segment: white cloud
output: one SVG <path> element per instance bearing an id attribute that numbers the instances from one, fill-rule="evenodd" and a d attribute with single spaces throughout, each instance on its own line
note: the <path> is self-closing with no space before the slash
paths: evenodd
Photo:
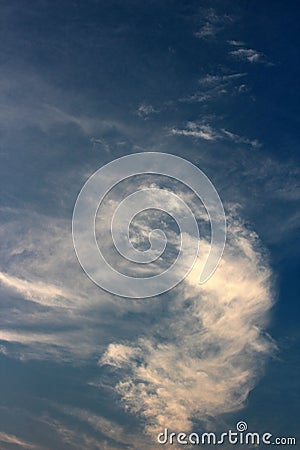
<path id="1" fill-rule="evenodd" d="M 261 61 L 263 57 L 262 53 L 259 52 L 255 50 L 246 48 L 241 48 L 237 50 L 235 50 L 230 52 L 231 55 L 237 58 L 242 60 L 246 60 L 252 63 L 254 63 L 261 62 Z"/>
<path id="2" fill-rule="evenodd" d="M 117 392 L 122 395 L 125 407 L 143 417 L 147 433 L 156 433 L 166 427 L 177 430 L 190 430 L 193 418 L 205 420 L 209 417 L 238 409 L 242 407 L 260 372 L 266 355 L 272 347 L 272 342 L 263 332 L 272 302 L 270 286 L 270 270 L 261 256 L 257 239 L 254 233 L 249 232 L 239 223 L 231 221 L 229 239 L 225 255 L 216 273 L 206 284 L 198 286 L 198 266 L 194 269 L 190 275 L 173 294 L 167 317 L 157 317 L 153 332 L 140 337 L 134 342 L 111 343 L 102 357 L 101 364 L 111 365 L 114 369 L 121 368 L 122 379 L 116 386 Z"/>
<path id="3" fill-rule="evenodd" d="M 206 86 L 209 86 L 232 81 L 239 78 L 244 77 L 248 74 L 245 73 L 232 73 L 234 74 L 220 75 L 216 75 L 208 74 L 203 77 L 199 79 L 199 84 Z"/>
<path id="4" fill-rule="evenodd" d="M 54 285 L 45 283 L 40 281 L 36 282 L 32 282 L 15 277 L 7 274 L 3 272 L 0 272 L 0 283 L 7 287 L 16 291 L 22 295 L 27 299 L 31 301 L 36 302 L 40 304 L 48 306 L 65 307 L 72 307 L 72 301 L 67 299 L 79 300 L 78 298 L 69 292 Z"/>
<path id="5" fill-rule="evenodd" d="M 7 300 L 1 303 L 1 329 L 0 338 L 6 346 L 6 352 L 12 357 L 24 360 L 29 359 L 43 359 L 84 361 L 102 348 L 105 331 L 101 326 L 107 319 L 102 315 L 114 310 L 114 322 L 119 316 L 119 310 L 114 304 L 118 304 L 92 283 L 81 269 L 76 257 L 72 243 L 69 220 L 55 219 L 24 210 L 6 211 L 6 222 L 0 228 L 1 240 L 3 244 L 0 276 L 1 298 Z"/>
<path id="6" fill-rule="evenodd" d="M 229 44 L 235 48 L 235 49 L 230 51 L 229 54 L 233 57 L 242 61 L 247 61 L 251 63 L 259 63 L 263 64 L 267 66 L 273 66 L 274 64 L 268 60 L 265 54 L 261 52 L 251 48 L 247 48 L 243 42 L 235 40 L 229 40 L 228 43 Z"/>
<path id="7" fill-rule="evenodd" d="M 4 254 L 8 272 L 4 272 L 7 288 L 17 290 L 23 295 L 33 296 L 43 307 L 43 295 L 60 293 L 62 283 L 71 300 L 73 295 L 83 299 L 77 315 L 74 311 L 74 323 L 68 318 L 65 325 L 76 325 L 76 329 L 38 333 L 34 331 L 3 329 L 2 339 L 12 344 L 16 342 L 28 348 L 23 350 L 25 354 L 46 358 L 52 353 L 52 358 L 60 359 L 66 350 L 75 361 L 103 352 L 101 363 L 110 365 L 116 374 L 120 369 L 120 381 L 116 387 L 128 409 L 142 416 L 148 432 L 160 431 L 164 425 L 177 429 L 190 428 L 193 417 L 202 419 L 242 407 L 263 365 L 264 360 L 272 345 L 270 340 L 264 334 L 265 323 L 268 319 L 268 311 L 272 303 L 269 280 L 270 274 L 269 268 L 261 256 L 261 250 L 255 234 L 247 231 L 242 225 L 229 219 L 230 233 L 225 255 L 218 270 L 208 283 L 198 286 L 197 266 L 184 283 L 172 292 L 172 299 L 165 303 L 160 298 L 154 301 L 136 303 L 115 301 L 96 287 L 92 288 L 89 280 L 79 270 L 67 232 L 70 226 L 68 222 L 33 216 L 32 224 L 22 211 L 17 220 L 35 233 L 21 234 L 13 221 L 5 229 L 3 242 L 9 242 Z M 139 312 L 148 325 L 137 323 L 123 324 L 125 331 L 122 338 L 114 337 L 123 315 L 129 312 Z M 87 308 L 98 303 L 110 312 L 103 318 Z M 80 412 L 81 416 L 94 426 L 105 429 L 106 423 Z M 112 333 L 104 339 L 100 328 L 103 323 L 112 329 Z M 188 123 L 189 131 L 198 130 L 198 124 Z M 148 221 L 142 221 L 141 233 L 145 235 L 144 226 L 149 225 Z M 206 243 L 201 242 L 203 253 L 207 251 Z M 22 320 L 28 319 L 28 313 L 25 308 Z M 201 128 L 203 132 L 212 132 L 216 130 Z M 87 326 L 79 327 L 84 321 L 88 318 Z M 103 214 L 104 226 L 109 217 Z M 97 325 L 97 334 L 90 328 Z M 57 320 L 57 312 L 50 320 Z M 163 304 L 166 314 L 161 314 Z M 40 284 L 39 279 L 48 280 Z M 23 322 L 17 322 L 18 329 Z M 196 243 L 191 238 L 191 246 Z"/>
<path id="8" fill-rule="evenodd" d="M 228 43 L 233 46 L 237 47 L 244 46 L 244 43 L 241 41 L 233 40 L 229 40 Z"/>
<path id="9" fill-rule="evenodd" d="M 171 134 L 175 135 L 190 136 L 196 138 L 200 138 L 209 141 L 214 141 L 218 139 L 220 137 L 218 133 L 208 125 L 206 124 L 198 124 L 194 122 L 188 122 L 187 125 L 186 129 L 183 129 L 173 128 L 170 130 Z"/>
<path id="10" fill-rule="evenodd" d="M 256 139 L 250 139 L 244 136 L 241 136 L 223 128 L 224 129 L 218 130 L 213 128 L 207 124 L 199 124 L 195 122 L 189 122 L 186 124 L 186 128 L 172 128 L 170 131 L 171 134 L 176 135 L 188 136 L 199 139 L 203 139 L 207 141 L 229 140 L 237 144 L 242 144 L 249 145 L 254 148 L 258 148 L 261 147 L 261 143 Z"/>
<path id="11" fill-rule="evenodd" d="M 54 330 L 46 332 L 42 331 L 29 331 L 25 329 L 16 331 L 11 329 L 2 328 L 0 332 L 0 340 L 12 345 L 12 349 L 7 350 L 6 354 L 10 356 L 23 361 L 30 360 L 49 360 L 63 362 L 75 362 L 80 363 L 86 360 L 96 353 L 95 345 L 95 333 L 89 331 L 87 326 L 76 330 L 70 330 L 66 327 L 74 324 L 65 317 L 66 330 Z M 33 318 L 33 323 L 30 324 L 33 329 L 35 325 L 38 325 L 38 320 L 39 316 L 37 313 Z M 13 325 L 20 327 L 26 323 L 26 317 L 24 321 Z M 78 317 L 77 322 L 77 327 L 80 322 Z M 54 319 L 51 324 L 55 325 Z"/>
<path id="12" fill-rule="evenodd" d="M 112 367 L 119 368 L 124 367 L 124 365 L 130 365 L 133 359 L 134 359 L 139 355 L 139 351 L 137 349 L 129 347 L 123 344 L 110 344 L 106 352 L 105 363 Z"/>
<path id="13" fill-rule="evenodd" d="M 240 41 L 232 40 L 228 40 L 230 41 L 227 41 L 230 45 L 236 48 L 236 49 L 229 52 L 229 54 L 237 59 L 247 61 L 251 63 L 263 63 L 267 65 L 273 65 L 269 62 L 268 62 L 264 54 L 256 50 L 250 48 L 246 48 L 244 43 Z"/>

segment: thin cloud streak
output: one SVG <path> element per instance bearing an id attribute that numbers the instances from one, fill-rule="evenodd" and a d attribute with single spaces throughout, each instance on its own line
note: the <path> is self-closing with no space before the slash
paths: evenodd
<path id="1" fill-rule="evenodd" d="M 219 139 L 219 134 L 208 125 L 199 125 L 193 122 L 188 122 L 187 127 L 186 129 L 182 129 L 172 128 L 170 131 L 171 134 L 176 135 L 188 136 L 196 138 L 200 138 L 209 141 L 214 141 L 218 139 Z"/>
<path id="2" fill-rule="evenodd" d="M 74 300 L 78 300 L 78 298 L 69 292 L 56 286 L 51 284 L 47 284 L 43 282 L 32 282 L 18 278 L 19 277 L 12 276 L 3 272 L 0 272 L 0 283 L 9 288 L 16 291 L 22 295 L 27 299 L 34 302 L 47 306 L 64 307 L 72 307 L 73 302 L 67 298 L 70 298 Z"/>
<path id="3" fill-rule="evenodd" d="M 4 432 L 0 432 L 0 441 L 4 444 L 9 444 L 9 449 L 11 445 L 17 446 L 17 448 L 23 448 L 26 450 L 37 450 L 42 448 L 36 445 L 23 440 L 14 435 L 8 434 Z"/>
<path id="4" fill-rule="evenodd" d="M 223 128 L 219 130 L 216 129 L 207 124 L 199 124 L 195 122 L 189 122 L 186 124 L 186 128 L 171 128 L 170 134 L 174 135 L 192 137 L 192 138 L 201 139 L 212 142 L 217 141 L 223 140 L 228 140 L 236 144 L 240 144 L 249 145 L 254 148 L 259 148 L 262 144 L 256 139 L 251 139 L 237 134 Z"/>

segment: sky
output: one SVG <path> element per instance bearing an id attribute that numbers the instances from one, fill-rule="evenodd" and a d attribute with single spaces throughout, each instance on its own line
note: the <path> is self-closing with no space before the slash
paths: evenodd
<path id="1" fill-rule="evenodd" d="M 300 8 L 294 1 L 232 1 L 84 0 L 1 1 L 0 54 L 1 255 L 0 260 L 0 449 L 77 450 L 158 449 L 157 434 L 166 428 L 176 432 L 226 431 L 235 428 L 237 421 L 246 421 L 249 430 L 281 437 L 296 437 L 299 443 L 299 279 L 299 102 L 299 34 Z M 221 263 L 208 281 L 200 286 L 193 272 L 170 291 L 148 299 L 134 300 L 110 294 L 91 281 L 78 262 L 72 240 L 72 214 L 79 191 L 91 175 L 106 164 L 123 156 L 147 152 L 161 152 L 185 158 L 205 173 L 213 183 L 224 206 L 227 223 L 227 240 Z M 129 266 L 114 249 L 108 232 L 113 211 L 125 196 L 148 187 L 175 192 L 192 210 L 203 234 L 199 244 L 204 253 L 209 251 L 209 229 L 203 207 L 186 186 L 152 175 L 140 175 L 127 180 L 108 195 L 96 216 L 97 238 L 107 258 L 120 270 L 143 276 L 146 267 Z M 146 249 L 150 230 L 161 227 L 170 241 L 167 264 L 177 248 L 178 231 L 170 216 L 149 209 L 137 216 L 131 230 L 132 241 L 137 248 Z M 188 236 L 191 249 L 198 244 L 194 236 Z M 225 444 L 225 450 L 248 447 Z"/>

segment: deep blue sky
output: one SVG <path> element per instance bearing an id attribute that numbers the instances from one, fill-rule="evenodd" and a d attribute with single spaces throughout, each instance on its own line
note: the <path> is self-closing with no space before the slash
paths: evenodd
<path id="1" fill-rule="evenodd" d="M 161 151 L 182 156 L 200 167 L 214 183 L 228 213 L 238 218 L 249 245 L 253 246 L 270 272 L 270 298 L 274 305 L 263 312 L 264 324 L 258 323 L 263 335 L 269 334 L 275 343 L 272 349 L 250 361 L 255 380 L 247 385 L 250 392 L 241 404 L 230 412 L 221 407 L 193 414 L 194 431 L 209 424 L 220 430 L 233 427 L 237 419 L 247 421 L 252 430 L 269 432 L 278 436 L 299 436 L 299 239 L 299 35 L 300 7 L 293 1 L 123 1 L 1 0 L 0 63 L 1 247 L 1 358 L 0 449 L 77 449 L 158 448 L 154 437 L 143 438 L 148 423 L 142 411 L 126 411 L 126 401 L 114 386 L 130 375 L 126 368 L 110 371 L 109 364 L 98 365 L 110 344 L 143 347 L 139 340 L 145 336 L 153 343 L 153 356 L 159 343 L 172 341 L 172 332 L 164 334 L 165 320 L 169 327 L 180 310 L 171 311 L 172 292 L 143 307 L 113 297 L 94 286 L 81 270 L 71 245 L 71 220 L 75 200 L 86 178 L 104 164 L 120 156 L 141 151 Z M 255 288 L 261 272 L 259 264 L 252 267 L 251 284 Z"/>

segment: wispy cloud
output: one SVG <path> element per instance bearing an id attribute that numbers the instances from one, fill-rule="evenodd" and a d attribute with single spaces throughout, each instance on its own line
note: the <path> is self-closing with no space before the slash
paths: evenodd
<path id="1" fill-rule="evenodd" d="M 272 345 L 264 330 L 272 300 L 269 280 L 270 272 L 268 265 L 263 259 L 260 245 L 255 234 L 229 216 L 230 233 L 225 255 L 218 270 L 210 281 L 199 287 L 194 271 L 173 293 L 172 302 L 160 300 L 136 304 L 115 302 L 97 288 L 93 289 L 84 274 L 80 274 L 68 237 L 69 223 L 40 216 L 33 216 L 31 221 L 22 210 L 17 216 L 19 220 L 6 225 L 3 242 L 8 242 L 8 249 L 4 253 L 4 262 L 8 272 L 1 272 L 6 288 L 25 296 L 34 296 L 43 308 L 44 294 L 69 294 L 71 300 L 73 292 L 82 299 L 78 313 L 72 308 L 72 318 L 55 314 L 49 318 L 47 330 L 39 332 L 35 329 L 36 315 L 21 306 L 19 319 L 13 322 L 18 331 L 3 326 L 1 338 L 9 345 L 20 344 L 24 355 L 23 359 L 34 357 L 47 359 L 51 355 L 52 360 L 80 361 L 102 353 L 101 364 L 110 366 L 120 378 L 116 388 L 128 409 L 143 417 L 148 432 L 154 432 L 164 425 L 180 429 L 191 427 L 191 418 L 205 418 L 242 407 L 262 368 L 264 360 Z M 104 433 L 107 423 L 96 417 L 83 412 L 72 412 Z M 237 139 L 235 134 L 226 135 L 225 129 L 217 131 L 211 127 L 202 131 L 217 134 L 225 139 Z M 61 426 L 61 436 L 75 443 L 76 433 Z M 125 323 L 122 319 L 131 311 L 144 321 L 141 325 L 139 320 Z M 142 236 L 147 235 L 150 223 L 148 219 L 141 222 Z M 103 325 L 112 330 L 110 334 L 101 334 Z M 109 216 L 104 212 L 102 218 L 106 229 Z M 58 318 L 65 325 L 58 331 L 56 327 Z M 32 313 L 30 328 L 21 328 L 29 319 Z M 198 125 L 189 123 L 189 130 L 197 130 Z M 98 314 L 91 308 L 95 303 L 99 305 Z M 24 236 L 24 223 L 31 232 Z M 107 203 L 114 210 L 113 198 Z M 23 235 L 15 222 L 22 224 Z M 103 443 L 95 443 L 100 449 L 105 448 Z M 117 446 L 106 442 L 107 449 Z M 39 278 L 45 280 L 42 285 L 35 280 Z M 82 448 L 88 443 L 78 435 L 82 441 Z M 206 243 L 202 242 L 201 248 L 206 251 Z M 64 291 L 59 289 L 63 280 Z M 119 330 L 123 325 L 124 331 L 122 335 Z M 191 245 L 197 245 L 192 238 Z"/>
<path id="2" fill-rule="evenodd" d="M 263 145 L 256 139 L 250 139 L 246 137 L 233 133 L 225 129 L 220 130 L 223 132 L 225 136 L 226 136 L 232 141 L 235 143 L 240 144 L 244 144 L 249 145 L 254 148 L 259 148 Z"/>
<path id="3" fill-rule="evenodd" d="M 118 447 L 111 446 L 105 441 L 100 440 L 93 437 L 84 432 L 77 431 L 79 429 L 74 429 L 59 420 L 49 419 L 44 421 L 52 428 L 52 432 L 59 436 L 62 445 L 65 446 L 80 450 L 90 449 L 93 450 L 117 450 Z"/>
<path id="4" fill-rule="evenodd" d="M 15 277 L 2 272 L 0 272 L 0 283 L 7 287 L 16 291 L 22 295 L 29 300 L 46 306 L 67 307 L 69 308 L 72 304 L 72 301 L 67 299 L 70 298 L 76 301 L 76 296 L 54 285 L 47 284 L 40 281 L 36 282 L 32 282 Z"/>
<path id="5" fill-rule="evenodd" d="M 96 134 L 111 132 L 113 131 L 126 134 L 129 130 L 123 123 L 117 120 L 110 119 L 106 116 L 98 117 L 92 112 L 87 110 L 83 112 L 74 106 L 65 92 L 47 82 L 41 77 L 29 70 L 20 72 L 16 71 L 12 74 L 7 74 L 3 72 L 0 77 L 0 84 L 1 88 L 0 97 L 0 118 L 2 125 L 5 129 L 22 130 L 33 127 L 44 132 L 52 132 L 56 127 L 68 126 L 72 126 L 84 135 L 90 137 Z M 11 96 L 11 92 L 16 92 L 15 96 Z"/>
<path id="6" fill-rule="evenodd" d="M 195 31 L 195 36 L 198 38 L 205 38 L 215 36 L 219 30 L 219 26 L 218 28 L 214 23 L 210 22 L 208 22 L 202 26 L 196 33 Z"/>
<path id="7" fill-rule="evenodd" d="M 226 82 L 231 81 L 238 79 L 247 75 L 247 73 L 234 73 L 232 74 L 220 75 L 216 75 L 208 74 L 203 77 L 199 79 L 199 84 L 205 86 L 210 86 L 215 85 Z"/>
<path id="8" fill-rule="evenodd" d="M 206 39 L 213 38 L 226 26 L 227 26 L 233 22 L 233 17 L 227 14 L 223 15 L 219 15 L 214 9 L 211 8 L 207 10 L 203 9 L 201 15 L 201 25 L 198 30 L 194 33 L 195 37 L 202 39 Z"/>
<path id="9" fill-rule="evenodd" d="M 1 238 L 6 239 L 2 249 L 2 258 L 1 265 L 5 270 L 0 272 L 1 298 L 6 300 L 1 302 L 1 339 L 8 355 L 19 359 L 43 359 L 84 361 L 99 350 L 105 331 L 99 326 L 100 322 L 105 323 L 104 311 L 108 311 L 113 308 L 113 304 L 82 272 L 75 256 L 70 233 L 70 220 L 59 220 L 22 210 L 14 210 L 11 217 L 6 217 L 7 222 L 0 227 Z M 95 314 L 89 311 L 101 310 L 103 314 Z"/>
<path id="10" fill-rule="evenodd" d="M 269 280 L 270 271 L 266 263 L 261 257 L 256 236 L 248 231 L 239 223 L 231 222 L 229 240 L 225 256 L 214 276 L 203 286 L 198 286 L 197 267 L 174 296 L 169 308 L 167 317 L 157 319 L 154 333 L 142 335 L 134 342 L 110 343 L 99 364 L 111 366 L 115 370 L 119 370 L 123 379 L 116 386 L 117 392 L 122 395 L 125 406 L 133 412 L 141 415 L 145 419 L 147 433 L 155 433 L 164 428 L 191 430 L 193 418 L 205 420 L 209 417 L 241 408 L 254 385 L 266 355 L 273 345 L 263 331 L 272 302 Z"/>
<path id="11" fill-rule="evenodd" d="M 231 56 L 242 61 L 247 61 L 251 63 L 261 63 L 265 64 L 270 65 L 270 64 L 267 60 L 266 56 L 263 53 L 253 49 L 245 47 L 243 43 L 239 41 L 233 40 L 227 42 L 234 47 L 236 48 L 234 49 L 229 52 Z"/>
<path id="12" fill-rule="evenodd" d="M 18 448 L 23 448 L 26 450 L 37 450 L 42 448 L 37 446 L 14 435 L 8 434 L 4 432 L 0 432 L 0 442 L 2 442 L 2 444 L 9 444 L 9 448 L 11 448 L 11 446 L 15 446 Z"/>
<path id="13" fill-rule="evenodd" d="M 246 48 L 241 48 L 237 50 L 235 50 L 230 52 L 231 55 L 237 58 L 242 60 L 246 60 L 252 63 L 262 62 L 261 61 L 263 57 L 263 54 L 255 50 Z"/>
<path id="14" fill-rule="evenodd" d="M 138 107 L 137 111 L 137 115 L 142 118 L 145 119 L 146 119 L 152 114 L 158 113 L 159 111 L 152 106 L 152 105 L 144 103 L 143 103 Z"/>
<path id="15" fill-rule="evenodd" d="M 90 140 L 92 143 L 94 147 L 98 146 L 102 147 L 105 151 L 106 153 L 110 153 L 111 150 L 109 145 L 105 140 L 105 139 L 98 138 L 92 137 Z"/>
<path id="16" fill-rule="evenodd" d="M 241 408 L 261 371 L 266 356 L 272 347 L 272 342 L 264 332 L 269 310 L 272 303 L 270 284 L 270 270 L 263 257 L 257 237 L 229 215 L 230 232 L 225 255 L 218 270 L 209 282 L 202 286 L 197 285 L 196 268 L 181 286 L 172 292 L 172 301 L 164 300 L 134 304 L 116 301 L 109 306 L 109 298 L 98 289 L 91 289 L 90 282 L 75 269 L 70 252 L 72 248 L 68 240 L 65 228 L 69 227 L 68 222 L 33 216 L 31 223 L 22 210 L 18 216 L 22 221 L 23 236 L 15 227 L 15 222 L 5 227 L 8 245 L 13 238 L 14 246 L 9 245 L 7 252 L 7 267 L 14 275 L 9 272 L 1 272 L 6 287 L 29 297 L 34 295 L 37 303 L 40 295 L 57 294 L 75 293 L 83 299 L 78 314 L 73 310 L 71 320 L 69 316 L 59 317 L 65 325 L 59 331 L 52 325 L 58 320 L 57 313 L 49 318 L 48 331 L 36 332 L 35 325 L 37 311 L 31 316 L 30 328 L 22 328 L 32 311 L 21 308 L 20 313 L 21 320 L 13 321 L 18 330 L 3 327 L 1 337 L 7 346 L 19 344 L 22 359 L 38 358 L 79 362 L 102 354 L 100 364 L 108 366 L 115 371 L 113 380 L 120 376 L 115 390 L 122 396 L 126 408 L 143 418 L 148 433 L 159 432 L 164 425 L 175 429 L 190 428 L 193 418 L 205 420 L 209 417 Z M 63 442 L 74 445 L 77 438 L 82 448 L 115 449 L 122 444 L 109 442 L 111 424 L 93 414 L 76 409 L 68 412 L 107 436 L 106 442 L 89 437 L 89 442 L 83 434 L 62 424 L 56 426 Z M 225 130 L 217 131 L 211 128 L 201 131 L 215 133 L 227 139 L 237 139 L 235 134 L 226 136 Z M 130 312 L 142 319 L 125 323 L 122 319 Z M 149 220 L 144 220 L 141 227 L 142 236 L 148 234 Z M 48 281 L 42 285 L 31 279 L 33 272 L 38 277 Z M 24 236 L 24 220 L 33 233 Z M 98 303 L 105 307 L 96 311 L 88 308 Z M 103 325 L 113 331 L 105 336 L 101 331 Z M 200 246 L 205 254 L 208 247 L 204 241 Z M 189 124 L 190 131 L 198 129 L 196 124 Z M 107 205 L 114 210 L 114 204 L 111 198 Z M 123 440 L 123 445 L 129 442 L 127 433 Z M 105 212 L 102 217 L 104 221 L 110 221 Z M 136 443 L 136 449 L 148 447 Z M 64 291 L 59 291 L 63 279 Z M 123 326 L 123 335 L 118 331 Z M 191 245 L 197 245 L 192 238 Z M 45 306 L 41 297 L 40 305 Z M 109 313 L 102 317 L 105 310 Z"/>
<path id="17" fill-rule="evenodd" d="M 233 73 L 231 74 L 207 74 L 199 79 L 198 83 L 201 88 L 194 93 L 190 95 L 180 98 L 178 102 L 187 103 L 193 103 L 195 102 L 202 103 L 215 100 L 221 96 L 228 95 L 233 95 L 237 92 L 242 92 L 238 90 L 241 85 L 237 84 L 239 80 L 247 75 L 247 73 Z"/>
<path id="18" fill-rule="evenodd" d="M 218 133 L 209 126 L 210 125 L 204 124 L 200 125 L 194 122 L 188 122 L 186 128 L 184 129 L 172 128 L 170 131 L 171 134 L 175 135 L 190 136 L 196 138 L 200 138 L 209 141 L 214 141 L 218 139 L 220 137 Z"/>
<path id="19" fill-rule="evenodd" d="M 56 405 L 58 409 L 65 414 L 76 418 L 82 422 L 89 425 L 95 432 L 101 433 L 102 437 L 100 444 L 100 449 L 106 448 L 109 450 L 117 448 L 122 448 L 130 446 L 131 450 L 138 450 L 142 449 L 145 450 L 153 448 L 151 444 L 151 439 L 148 440 L 146 436 L 142 436 L 133 432 L 131 432 L 116 422 L 84 409 L 60 405 Z M 103 447 L 104 442 L 106 446 Z"/>
<path id="20" fill-rule="evenodd" d="M 254 148 L 258 148 L 261 147 L 261 143 L 256 139 L 251 139 L 234 133 L 223 128 L 223 129 L 218 130 L 214 128 L 207 124 L 199 124 L 195 122 L 188 122 L 185 128 L 173 128 L 169 131 L 172 135 L 176 135 L 189 136 L 197 139 L 201 139 L 213 142 L 219 140 L 229 140 L 237 144 L 249 145 Z"/>

